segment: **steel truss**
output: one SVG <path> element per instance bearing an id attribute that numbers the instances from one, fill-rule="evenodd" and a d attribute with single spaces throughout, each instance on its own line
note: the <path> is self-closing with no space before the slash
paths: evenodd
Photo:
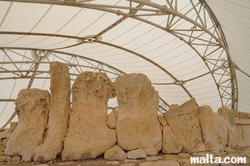
<path id="1" fill-rule="evenodd" d="M 173 78 L 175 84 L 181 86 L 188 96 L 192 97 L 191 93 L 187 89 L 184 84 L 189 81 L 199 78 L 210 73 L 217 87 L 218 93 L 221 99 L 221 105 L 229 107 L 237 110 L 238 104 L 238 91 L 237 80 L 235 72 L 235 66 L 231 59 L 227 44 L 222 30 L 219 23 L 204 0 L 190 0 L 190 6 L 189 10 L 182 11 L 179 6 L 179 0 L 166 0 L 166 5 L 161 5 L 144 0 L 129 0 L 128 6 L 114 6 L 95 4 L 90 4 L 77 2 L 68 4 L 67 2 L 36 0 L 38 1 L 20 0 L 5 0 L 3 1 L 21 2 L 65 5 L 102 11 L 116 14 L 123 17 L 96 35 L 91 38 L 91 42 L 97 42 L 103 44 L 129 52 L 144 59 L 157 67 Z M 194 50 L 204 63 L 209 72 L 188 80 L 179 80 L 164 68 L 148 58 L 123 47 L 97 40 L 101 35 L 107 32 L 117 25 L 124 21 L 126 18 L 130 18 L 149 24 L 165 31 L 175 36 L 185 43 Z M 68 54 L 71 58 L 70 61 L 63 60 L 68 65 L 70 69 L 73 68 L 79 72 L 79 73 L 86 70 L 86 68 L 105 72 L 114 75 L 114 78 L 121 74 L 126 74 L 118 69 L 93 59 L 76 55 Z M 34 78 L 45 78 L 44 76 L 40 77 L 39 76 L 47 71 L 36 70 L 38 64 L 45 63 L 49 63 L 49 61 L 34 61 L 34 59 L 29 59 L 27 62 L 33 64 L 32 71 L 22 71 L 14 64 L 22 62 L 17 62 L 10 60 L 12 62 L 0 62 L 0 68 L 1 72 L 9 72 L 15 75 L 11 78 L 3 77 L 1 79 L 16 79 L 29 78 L 31 85 Z M 82 42 L 66 47 L 74 47 L 90 40 L 80 37 L 53 34 L 14 32 L 0 32 L 0 34 L 31 35 L 38 35 L 78 39 Z M 159 25 L 152 20 L 145 19 L 145 16 L 160 16 L 166 19 L 165 23 Z M 165 101 L 161 99 L 159 105 L 159 110 L 162 112 L 166 111 L 169 105 Z M 3 68 L 3 63 L 11 63 L 15 66 L 15 70 L 10 70 Z M 59 51 L 62 47 L 48 50 L 58 58 L 57 53 L 67 54 Z M 86 65 L 78 63 L 79 58 L 85 61 Z M 10 59 L 6 52 L 7 48 L 2 48 L 2 51 L 5 51 L 6 57 Z M 74 73 L 71 73 L 73 79 L 75 78 Z M 126 8 L 129 12 L 123 12 Z M 142 15 L 137 11 L 143 11 Z M 8 49 L 9 52 L 14 50 Z"/>

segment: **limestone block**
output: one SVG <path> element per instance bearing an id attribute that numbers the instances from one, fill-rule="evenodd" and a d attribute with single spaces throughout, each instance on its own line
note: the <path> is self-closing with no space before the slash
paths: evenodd
<path id="1" fill-rule="evenodd" d="M 167 124 L 167 122 L 163 116 L 164 115 L 158 115 L 158 119 L 160 123 L 162 126 L 166 126 Z"/>
<path id="2" fill-rule="evenodd" d="M 250 119 L 250 113 L 244 112 L 242 112 L 238 111 L 238 117 L 244 119 Z"/>
<path id="3" fill-rule="evenodd" d="M 10 129 L 9 127 L 8 133 L 12 133 L 15 128 L 17 124 L 17 122 L 11 122 L 10 125 Z"/>
<path id="4" fill-rule="evenodd" d="M 193 149 L 192 152 L 202 152 L 206 150 L 205 145 L 203 142 L 198 142 Z"/>
<path id="5" fill-rule="evenodd" d="M 19 93 L 15 103 L 16 105 L 16 109 L 19 121 L 15 129 L 10 136 L 6 146 L 5 155 L 12 155 L 10 156 L 18 155 L 22 156 L 22 161 L 30 161 L 33 159 L 35 148 L 40 145 L 43 141 L 43 135 L 47 121 L 49 109 L 50 99 L 50 95 L 48 91 L 36 89 L 22 89 Z"/>
<path id="6" fill-rule="evenodd" d="M 203 106 L 198 108 L 198 111 L 202 135 L 206 150 L 211 150 L 222 149 L 224 145 L 222 145 L 220 144 L 220 140 L 224 138 L 220 138 L 219 135 L 217 128 L 221 127 L 216 125 L 218 124 L 217 123 L 215 118 L 214 113 L 210 106 Z"/>
<path id="7" fill-rule="evenodd" d="M 228 138 L 228 146 L 232 148 L 235 148 L 237 144 L 238 139 L 237 134 L 235 118 L 233 110 L 229 109 L 225 107 L 222 107 L 218 109 L 218 114 L 222 116 L 228 123 L 227 122 Z"/>
<path id="8" fill-rule="evenodd" d="M 116 119 L 115 110 L 113 110 L 108 114 L 107 119 L 107 124 L 109 128 L 114 129 L 116 128 Z"/>
<path id="9" fill-rule="evenodd" d="M 158 93 L 151 84 L 150 80 L 146 76 L 142 74 L 136 74 L 131 74 L 120 76 L 116 79 L 115 84 L 117 95 L 118 104 L 119 110 L 116 127 L 118 143 L 117 144 L 125 150 L 131 150 L 139 148 L 145 151 L 147 155 L 156 155 L 160 151 L 162 144 L 162 134 L 159 121 L 157 116 L 158 108 L 159 97 Z"/>
<path id="10" fill-rule="evenodd" d="M 7 132 L 5 131 L 0 131 L 0 139 L 5 138 L 6 138 L 7 134 Z"/>
<path id="11" fill-rule="evenodd" d="M 90 158 L 95 158 L 102 154 L 116 143 L 116 134 L 115 130 L 111 129 L 107 126 L 107 103 L 110 98 L 115 97 L 115 92 L 114 85 L 105 73 L 82 72 L 76 79 L 72 87 L 72 96 L 73 94 L 72 106 L 70 114 L 70 123 L 68 131 L 65 140 L 64 145 L 64 149 L 62 153 L 62 160 L 76 160 Z"/>
<path id="12" fill-rule="evenodd" d="M 165 153 L 177 153 L 181 152 L 183 146 L 182 145 L 178 139 L 176 138 L 171 129 L 169 126 L 164 126 L 163 129 L 163 137 L 162 152 Z"/>
<path id="13" fill-rule="evenodd" d="M 49 118 L 48 126 L 48 130 L 46 130 L 46 134 L 44 135 L 45 141 L 43 144 L 36 148 L 35 152 L 34 161 L 47 161 L 55 159 L 58 153 L 61 153 L 63 145 L 63 139 L 66 134 L 67 128 L 68 128 L 67 124 L 69 111 L 70 107 L 70 78 L 69 71 L 67 65 L 63 64 L 59 62 L 50 62 L 50 82 L 51 100 Z"/>
<path id="14" fill-rule="evenodd" d="M 4 138 L 2 142 L 2 144 L 5 148 L 7 144 L 7 142 L 9 138 Z"/>
<path id="15" fill-rule="evenodd" d="M 171 104 L 169 107 L 169 111 L 173 111 L 180 106 L 178 105 L 180 104 Z"/>
<path id="16" fill-rule="evenodd" d="M 192 152 L 196 145 L 198 143 L 202 142 L 201 129 L 199 123 L 198 113 L 196 109 L 195 111 L 195 105 L 193 104 L 194 105 L 190 108 L 187 104 L 188 107 L 187 110 L 193 110 L 193 112 L 189 111 L 186 112 L 187 114 L 177 115 L 175 116 L 165 117 L 169 125 L 177 139 L 180 141 L 183 146 L 183 151 L 188 152 Z M 179 106 L 183 108 L 180 109 L 183 110 L 185 112 L 185 109 L 183 105 Z M 191 102 L 194 103 L 196 102 Z"/>
<path id="17" fill-rule="evenodd" d="M 125 160 L 127 156 L 126 157 L 126 153 L 122 150 L 124 149 L 121 149 L 118 145 L 114 145 L 114 146 L 107 150 L 104 154 L 104 158 L 107 160 Z"/>
<path id="18" fill-rule="evenodd" d="M 163 114 L 165 118 L 175 116 L 184 115 L 189 114 L 196 110 L 197 110 L 197 108 L 195 98 L 191 98 L 191 99 L 181 105 L 182 106 L 177 107 L 177 105 L 171 107 L 174 107 L 170 109 L 168 110 L 170 111 L 168 111 Z"/>
<path id="19" fill-rule="evenodd" d="M 235 120 L 236 124 L 249 125 L 250 125 L 250 119 L 245 119 L 237 117 L 235 117 Z"/>
<path id="20" fill-rule="evenodd" d="M 16 162 L 21 161 L 21 157 L 19 156 L 13 156 L 11 159 L 11 161 Z"/>
<path id="21" fill-rule="evenodd" d="M 228 141 L 228 136 L 227 123 L 225 119 L 223 117 L 216 113 L 214 113 L 215 123 L 216 128 L 217 132 L 218 140 L 219 144 L 223 146 L 221 147 L 225 147 L 227 145 Z"/>
<path id="22" fill-rule="evenodd" d="M 140 159 L 148 157 L 147 156 L 147 154 L 145 153 L 146 152 L 140 149 L 134 149 L 136 150 L 132 150 L 128 152 L 127 153 L 127 158 L 130 159 L 139 159 L 140 157 Z"/>
<path id="23" fill-rule="evenodd" d="M 11 161 L 11 157 L 10 156 L 0 155 L 0 162 L 10 162 Z"/>
<path id="24" fill-rule="evenodd" d="M 238 147 L 242 148 L 246 147 L 250 147 L 250 125 L 235 125 L 237 126 L 238 140 Z"/>

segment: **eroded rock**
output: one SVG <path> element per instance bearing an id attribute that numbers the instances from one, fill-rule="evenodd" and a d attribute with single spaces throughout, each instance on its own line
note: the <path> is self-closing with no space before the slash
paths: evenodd
<path id="1" fill-rule="evenodd" d="M 119 146 L 126 150 L 131 150 L 139 148 L 145 151 L 149 155 L 156 155 L 160 151 L 162 144 L 162 135 L 157 115 L 159 97 L 158 93 L 151 84 L 150 80 L 146 76 L 142 74 L 136 74 L 134 73 L 132 74 L 120 76 L 116 79 L 115 83 L 117 95 L 118 105 L 118 115 L 116 127 L 118 143 Z"/>
<path id="2" fill-rule="evenodd" d="M 127 156 L 126 155 L 126 154 L 123 149 L 121 149 L 118 145 L 114 145 L 114 146 L 107 150 L 104 154 L 104 158 L 107 160 L 125 160 Z"/>
<path id="3" fill-rule="evenodd" d="M 195 99 L 193 98 L 191 99 L 175 109 L 175 110 L 171 111 L 167 111 L 164 115 L 167 121 L 169 126 L 172 130 L 177 139 L 180 141 L 183 146 L 183 151 L 187 152 L 191 152 L 196 149 L 195 148 L 198 143 L 202 142 L 201 129 L 199 124 L 199 120 Z"/>
<path id="4" fill-rule="evenodd" d="M 222 116 L 227 122 L 228 138 L 228 146 L 232 148 L 235 148 L 237 145 L 238 139 L 237 135 L 236 124 L 235 120 L 234 111 L 230 109 L 225 107 L 222 107 L 218 109 L 218 114 Z"/>
<path id="5" fill-rule="evenodd" d="M 50 95 L 48 91 L 36 89 L 22 89 L 19 93 L 15 103 L 16 105 L 16 109 L 19 121 L 16 127 L 10 136 L 5 149 L 5 155 L 9 155 L 13 156 L 18 155 L 22 156 L 22 160 L 26 161 L 30 161 L 33 159 L 35 148 L 40 145 L 43 141 L 43 135 L 47 121 L 49 109 L 50 99 Z"/>
<path id="6" fill-rule="evenodd" d="M 220 126 L 217 126 L 217 124 L 214 113 L 210 106 L 203 106 L 198 108 L 198 112 L 199 116 L 201 129 L 204 143 L 206 150 L 211 150 L 222 149 L 225 145 L 224 143 L 222 146 L 221 142 L 221 139 L 220 134 L 218 128 L 220 128 Z M 226 135 L 225 137 L 227 137 Z M 226 123 L 225 124 L 226 126 Z"/>
<path id="7" fill-rule="evenodd" d="M 183 146 L 182 145 L 178 139 L 176 138 L 171 129 L 169 126 L 163 126 L 163 137 L 162 152 L 165 153 L 177 153 L 181 152 Z"/>
<path id="8" fill-rule="evenodd" d="M 69 127 L 64 144 L 64 149 L 62 155 L 62 160 L 76 160 L 90 158 L 95 158 L 102 154 L 116 143 L 116 134 L 115 130 L 109 128 L 106 123 L 107 115 L 107 103 L 109 98 L 115 97 L 115 90 L 113 84 L 106 74 L 104 73 L 83 72 L 76 78 L 75 82 L 72 87 L 72 92 L 73 98 L 71 111 L 70 116 L 70 123 Z"/>
<path id="9" fill-rule="evenodd" d="M 128 152 L 127 153 L 127 158 L 130 159 L 140 159 L 148 157 L 147 156 L 147 154 L 145 153 L 146 152 L 141 149 L 134 149 L 136 150 L 132 150 Z"/>
<path id="10" fill-rule="evenodd" d="M 50 109 L 48 126 L 48 130 L 46 130 L 46 139 L 43 144 L 36 148 L 35 152 L 34 161 L 47 161 L 55 159 L 58 153 L 61 153 L 63 145 L 63 139 L 66 134 L 67 128 L 68 128 L 67 124 L 69 111 L 70 107 L 70 78 L 69 71 L 67 65 L 57 62 L 50 62 L 50 70 L 51 82 L 50 86 L 51 94 L 51 102 Z"/>

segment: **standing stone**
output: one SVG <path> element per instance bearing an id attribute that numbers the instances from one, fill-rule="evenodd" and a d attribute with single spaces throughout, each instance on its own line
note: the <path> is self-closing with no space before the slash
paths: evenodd
<path id="1" fill-rule="evenodd" d="M 216 113 L 214 113 L 215 123 L 215 124 L 217 127 L 218 140 L 221 146 L 222 145 L 224 147 L 226 146 L 228 142 L 228 138 L 227 123 L 225 119 L 223 117 Z"/>
<path id="2" fill-rule="evenodd" d="M 15 129 L 10 136 L 6 146 L 5 155 L 9 155 L 13 156 L 18 155 L 22 156 L 22 161 L 30 161 L 33 159 L 35 148 L 40 145 L 43 141 L 43 135 L 46 125 L 48 116 L 50 100 L 50 95 L 48 91 L 37 89 L 22 89 L 19 93 L 15 103 L 16 105 L 16 109 L 19 121 Z"/>
<path id="3" fill-rule="evenodd" d="M 183 151 L 187 152 L 191 152 L 195 150 L 196 148 L 197 150 L 196 145 L 201 145 L 200 143 L 202 142 L 201 129 L 200 127 L 198 114 L 195 99 L 193 98 L 191 99 L 175 109 L 175 110 L 164 113 L 164 115 L 169 125 L 177 139 L 182 143 L 183 147 Z"/>
<path id="4" fill-rule="evenodd" d="M 70 106 L 70 78 L 69 71 L 67 65 L 57 62 L 50 62 L 50 69 L 51 83 L 50 87 L 51 93 L 51 101 L 49 117 L 48 127 L 46 139 L 43 144 L 36 148 L 35 152 L 34 161 L 47 161 L 55 159 L 58 153 L 61 153 L 63 145 L 63 139 L 66 134 L 68 117 Z"/>
<path id="5" fill-rule="evenodd" d="M 118 144 L 121 147 L 125 150 L 131 150 L 139 148 L 145 151 L 147 155 L 157 155 L 161 148 L 162 144 L 162 134 L 159 121 L 157 116 L 159 96 L 158 93 L 151 84 L 150 80 L 146 76 L 142 74 L 131 74 L 127 75 L 119 76 L 115 82 L 118 104 L 118 115 L 116 127 L 117 134 Z"/>
<path id="6" fill-rule="evenodd" d="M 228 138 L 228 146 L 232 148 L 235 148 L 237 145 L 238 139 L 236 125 L 234 113 L 234 111 L 230 109 L 225 107 L 222 107 L 218 109 L 218 114 L 222 116 L 227 122 Z"/>
<path id="7" fill-rule="evenodd" d="M 165 153 L 177 153 L 181 152 L 183 146 L 182 145 L 179 141 L 175 136 L 172 131 L 170 127 L 166 125 L 167 126 L 163 126 L 163 137 L 162 152 Z"/>
<path id="8" fill-rule="evenodd" d="M 242 148 L 249 147 L 250 147 L 250 125 L 237 125 L 238 141 L 238 147 Z"/>
<path id="9" fill-rule="evenodd" d="M 210 106 L 203 106 L 198 108 L 198 111 L 200 123 L 203 139 L 205 146 L 206 150 L 214 150 L 221 149 L 226 145 L 221 145 L 220 143 L 222 138 L 220 138 L 220 134 L 218 128 L 220 128 L 220 126 L 217 126 L 217 123 L 215 118 L 214 113 Z"/>
<path id="10" fill-rule="evenodd" d="M 76 79 L 72 87 L 72 92 L 73 96 L 72 107 L 70 115 L 70 122 L 69 127 L 64 144 L 64 149 L 62 155 L 62 160 L 76 160 L 90 158 L 95 158 L 102 154 L 116 143 L 116 134 L 115 130 L 111 129 L 107 126 L 107 103 L 109 99 L 115 97 L 115 92 L 114 85 L 105 73 L 82 72 Z"/>

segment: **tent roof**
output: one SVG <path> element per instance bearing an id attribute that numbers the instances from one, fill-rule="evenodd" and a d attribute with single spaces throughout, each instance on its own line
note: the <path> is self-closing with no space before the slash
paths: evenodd
<path id="1" fill-rule="evenodd" d="M 14 116 L 15 106 L 13 102 L 20 90 L 26 88 L 39 88 L 49 90 L 49 61 L 59 61 L 68 65 L 71 75 L 72 85 L 78 73 L 85 71 L 106 72 L 113 82 L 120 74 L 142 73 L 148 76 L 160 96 L 159 111 L 166 111 L 171 104 L 180 104 L 195 96 L 198 105 L 210 105 L 215 112 L 219 107 L 225 106 L 242 111 L 249 112 L 250 76 L 249 44 L 250 40 L 250 2 L 246 0 L 241 0 L 236 3 L 232 0 L 223 0 L 219 1 L 211 0 L 192 0 L 188 1 L 168 0 L 132 0 L 128 1 L 114 0 L 107 1 L 95 0 L 15 0 L 0 0 L 0 86 L 1 90 L 0 97 L 0 121 L 2 125 Z M 117 108 L 116 99 L 111 99 L 108 104 L 110 108 Z"/>

